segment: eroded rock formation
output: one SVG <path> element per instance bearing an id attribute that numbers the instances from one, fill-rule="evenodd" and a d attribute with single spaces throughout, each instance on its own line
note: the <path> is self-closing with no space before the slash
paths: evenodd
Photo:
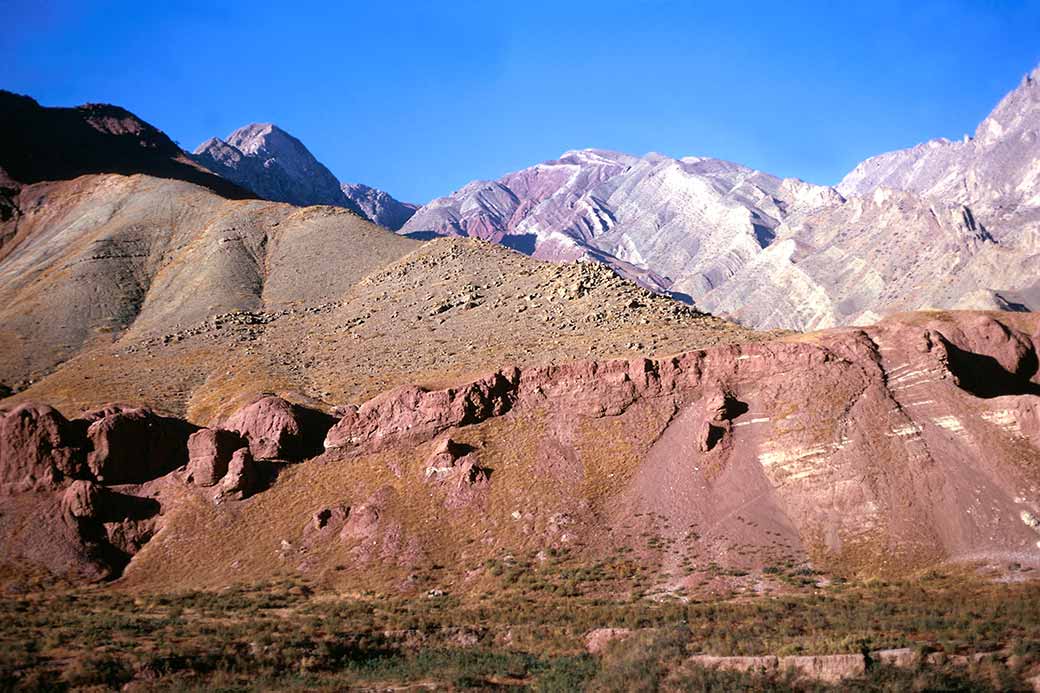
<path id="1" fill-rule="evenodd" d="M 39 404 L 24 404 L 5 412 L 0 412 L 0 493 L 21 492 L 36 489 L 49 489 L 58 487 L 63 479 L 80 477 L 84 471 L 84 454 L 78 449 L 73 430 L 68 421 L 56 410 L 48 406 Z"/>
<path id="2" fill-rule="evenodd" d="M 756 567 L 792 554 L 828 571 L 897 572 L 947 561 L 994 560 L 1040 566 L 1040 324 L 1033 315 L 923 313 L 900 316 L 866 329 L 846 328 L 652 359 L 645 358 L 504 369 L 469 383 L 445 389 L 398 388 L 348 410 L 327 435 L 316 488 L 296 473 L 283 480 L 270 473 L 287 457 L 302 459 L 317 453 L 295 446 L 325 432 L 327 423 L 309 428 L 303 408 L 271 396 L 247 406 L 226 422 L 240 433 L 203 429 L 189 437 L 187 423 L 116 405 L 68 423 L 47 406 L 23 406 L 4 414 L 2 513 L 13 518 L 40 515 L 46 521 L 4 523 L 5 556 L 34 556 L 52 568 L 66 562 L 84 575 L 116 574 L 145 543 L 172 522 L 175 536 L 208 535 L 193 512 L 178 513 L 182 500 L 200 494 L 219 502 L 210 512 L 227 513 L 225 502 L 247 500 L 279 484 L 259 511 L 248 541 L 283 541 L 282 557 L 306 550 L 299 565 L 308 570 L 345 551 L 348 565 L 363 566 L 382 561 L 401 569 L 436 554 L 439 538 L 477 532 L 483 543 L 532 542 L 534 546 L 625 546 L 653 533 L 720 564 Z M 265 537 L 295 493 L 285 483 L 325 499 L 299 537 Z M 663 578 L 675 574 L 679 553 L 639 548 Z M 204 564 L 213 546 L 177 543 L 189 560 Z M 39 556 L 42 545 L 67 547 Z M 216 480 L 214 492 L 197 488 Z"/>
<path id="3" fill-rule="evenodd" d="M 320 451 L 323 437 L 332 423 L 332 419 L 321 412 L 297 405 L 275 396 L 265 396 L 238 411 L 224 422 L 223 427 L 239 434 L 248 441 L 250 452 L 255 459 L 299 459 L 315 455 Z"/>

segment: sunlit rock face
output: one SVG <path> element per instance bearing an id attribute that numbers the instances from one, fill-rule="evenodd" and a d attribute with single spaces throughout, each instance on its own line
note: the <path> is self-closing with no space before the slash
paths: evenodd
<path id="1" fill-rule="evenodd" d="M 1040 306 L 1040 282 L 1034 270 L 1040 251 L 1040 69 L 1025 78 L 978 127 L 975 137 L 953 142 L 941 139 L 863 161 L 835 188 L 784 179 L 732 163 L 702 157 L 671 158 L 654 153 L 639 157 L 599 150 L 579 150 L 492 181 L 476 181 L 417 210 L 402 232 L 466 235 L 492 240 L 544 259 L 562 261 L 584 258 L 602 261 L 649 288 L 664 291 L 754 327 L 808 329 L 873 322 L 886 313 L 935 308 L 1022 310 Z"/>

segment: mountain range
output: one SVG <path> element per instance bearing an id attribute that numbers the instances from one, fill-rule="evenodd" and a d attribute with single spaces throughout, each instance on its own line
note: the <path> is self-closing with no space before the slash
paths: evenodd
<path id="1" fill-rule="evenodd" d="M 665 632 L 675 657 L 743 671 L 791 667 L 834 684 L 872 672 L 899 689 L 881 656 L 898 657 L 918 686 L 932 660 L 890 646 L 946 647 L 973 673 L 1006 660 L 1011 674 L 1040 678 L 1035 614 L 1040 549 L 1040 315 L 1028 311 L 1038 300 L 1038 74 L 1032 74 L 964 142 L 937 141 L 863 162 L 834 188 L 781 178 L 718 159 L 578 150 L 414 208 L 369 185 L 342 183 L 295 138 L 273 125 L 252 124 L 187 154 L 156 128 L 116 105 L 46 108 L 29 98 L 0 92 L 0 587 L 2 608 L 0 688 L 218 687 L 268 671 L 294 672 L 291 686 L 256 677 L 246 688 L 514 687 L 532 682 L 519 665 L 547 647 L 566 656 L 564 668 L 608 661 L 612 639 L 632 638 L 615 690 L 627 690 L 662 647 L 643 637 Z M 438 641 L 464 652 L 435 678 L 415 667 Z M 720 658 L 703 643 L 709 628 L 727 650 L 757 656 Z M 539 664 L 547 690 L 582 690 Z M 191 633 L 185 656 L 166 642 L 174 625 Z M 737 622 L 758 638 L 742 650 L 728 627 Z M 202 631 L 227 643 L 218 656 L 197 640 Z M 114 602 L 138 612 L 113 619 L 100 608 Z M 990 594 L 991 614 L 977 629 L 980 594 Z M 324 668 L 347 677 L 327 687 L 313 673 Z M 995 690 L 1023 687 L 986 669 Z M 761 630 L 769 613 L 780 614 L 773 636 Z M 303 600 L 290 609 L 272 584 Z M 492 661 L 494 675 L 462 675 Z M 718 621 L 723 608 L 739 611 L 739 621 Z M 735 677 L 714 689 L 747 688 Z M 926 307 L 999 309 L 918 311 Z"/>
<path id="2" fill-rule="evenodd" d="M 584 257 L 603 261 L 651 289 L 668 291 L 714 313 L 728 315 L 749 326 L 803 329 L 872 322 L 885 313 L 931 308 L 1027 309 L 1040 305 L 1040 278 L 1037 274 L 1040 221 L 1040 69 L 1025 77 L 979 126 L 974 137 L 958 142 L 939 140 L 866 160 L 833 188 L 780 178 L 729 162 L 698 157 L 675 159 L 656 154 L 639 157 L 598 150 L 576 151 L 492 181 L 477 181 L 422 207 L 401 230 L 486 238 L 556 262 Z"/>
<path id="3" fill-rule="evenodd" d="M 253 124 L 201 144 L 190 157 L 198 164 L 266 199 L 297 204 L 328 204 L 348 208 L 387 228 L 417 238 L 467 236 L 492 241 L 547 261 L 565 262 L 583 258 L 605 263 L 639 284 L 756 328 L 812 329 L 847 324 L 869 324 L 884 315 L 907 310 L 954 308 L 1024 310 L 1040 305 L 1040 281 L 1033 269 L 1040 252 L 1040 174 L 1037 139 L 1040 126 L 1040 69 L 1026 76 L 977 128 L 975 135 L 956 142 L 940 139 L 865 160 L 834 187 L 781 178 L 734 163 L 703 157 L 636 156 L 597 149 L 576 150 L 492 181 L 475 181 L 422 207 L 399 202 L 385 192 L 360 184 L 342 184 L 295 138 L 272 124 Z"/>

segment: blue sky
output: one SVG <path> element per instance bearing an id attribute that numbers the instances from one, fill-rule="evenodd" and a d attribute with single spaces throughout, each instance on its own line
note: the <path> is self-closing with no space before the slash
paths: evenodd
<path id="1" fill-rule="evenodd" d="M 0 87 L 31 95 L 47 106 L 107 101 L 129 108 L 190 149 L 211 135 L 223 136 L 248 121 L 273 121 L 301 139 L 341 180 L 366 182 L 406 200 L 425 202 L 477 178 L 491 178 L 580 147 L 726 158 L 780 175 L 833 184 L 862 158 L 938 136 L 955 138 L 972 131 L 998 100 L 1040 61 L 1040 2 L 945 0 L 941 2 L 595 2 L 307 2 L 139 2 L 8 0 L 0 4 Z"/>

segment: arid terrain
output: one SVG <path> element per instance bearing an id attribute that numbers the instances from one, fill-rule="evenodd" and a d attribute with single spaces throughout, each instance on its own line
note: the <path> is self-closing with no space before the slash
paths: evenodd
<path id="1" fill-rule="evenodd" d="M 713 233 L 683 286 L 648 266 L 616 227 L 573 257 L 548 253 L 508 242 L 515 230 L 470 227 L 424 236 L 432 208 L 411 209 L 372 187 L 341 184 L 297 140 L 274 126 L 247 126 L 188 155 L 159 130 L 114 105 L 53 109 L 4 92 L 0 272 L 0 688 L 35 690 L 463 689 L 612 690 L 1034 690 L 1040 676 L 1040 318 L 1024 305 L 983 304 L 1012 310 L 931 310 L 897 313 L 819 331 L 758 330 L 703 312 L 699 292 L 724 276 L 770 276 L 761 256 L 809 239 L 792 230 L 801 213 L 843 230 L 880 216 L 897 225 L 927 205 L 934 224 L 904 239 L 904 253 L 951 228 L 912 176 L 902 192 L 870 187 L 902 176 L 901 157 L 885 157 L 891 172 L 851 176 L 840 194 L 710 160 L 631 159 L 587 150 L 522 175 L 556 189 L 558 167 L 583 169 L 567 186 L 611 184 L 620 197 L 669 172 L 693 176 L 715 206 L 694 216 Z M 794 284 L 781 279 L 747 305 L 793 317 L 765 323 L 795 327 L 842 322 L 882 306 L 847 298 L 840 319 L 824 319 Z M 987 231 L 970 216 L 975 197 L 956 200 L 954 244 L 976 259 L 976 245 L 1012 243 L 1014 228 Z M 1031 76 L 993 117 L 1026 112 L 1036 88 Z M 1027 255 L 1002 247 L 978 252 L 1013 257 L 1008 276 L 1032 276 Z M 989 125 L 972 157 L 1001 145 Z M 635 220 L 649 199 L 632 194 L 624 201 Z M 877 245 L 861 236 L 842 252 Z M 659 230 L 687 228 L 672 215 Z"/>

